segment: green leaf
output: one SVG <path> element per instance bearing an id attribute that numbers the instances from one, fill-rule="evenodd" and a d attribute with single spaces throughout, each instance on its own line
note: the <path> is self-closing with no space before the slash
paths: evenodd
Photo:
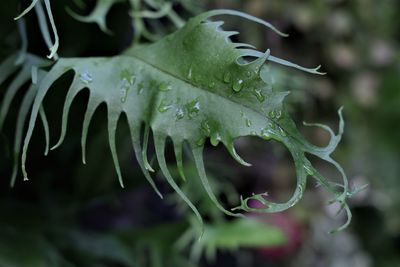
<path id="1" fill-rule="evenodd" d="M 91 119 L 98 106 L 102 103 L 106 104 L 108 112 L 109 145 L 119 180 L 123 187 L 123 182 L 116 149 L 115 136 L 118 121 L 121 116 L 126 116 L 131 133 L 132 144 L 140 166 L 146 177 L 155 190 L 159 193 L 150 175 L 151 167 L 148 163 L 146 154 L 149 131 L 152 131 L 158 160 L 162 171 L 171 186 L 192 209 L 201 222 L 201 217 L 196 208 L 175 182 L 168 170 L 164 157 L 165 141 L 170 138 L 178 155 L 184 142 L 189 144 L 201 182 L 208 195 L 217 207 L 226 214 L 234 216 L 242 216 L 223 207 L 214 193 L 205 171 L 203 155 L 204 144 L 207 138 L 215 146 L 221 143 L 240 164 L 250 166 L 235 152 L 234 141 L 241 136 L 256 136 L 265 140 L 273 139 L 285 145 L 291 154 L 295 164 L 297 179 L 297 185 L 292 197 L 285 203 L 274 203 L 266 199 L 266 193 L 254 195 L 245 199 L 241 198 L 241 204 L 232 210 L 269 213 L 283 211 L 293 206 L 301 199 L 306 187 L 307 176 L 311 176 L 328 191 L 333 194 L 333 202 L 340 202 L 341 208 L 347 211 L 349 220 L 339 230 L 348 225 L 351 215 L 345 200 L 350 196 L 347 178 L 341 166 L 330 156 L 340 141 L 344 126 L 341 110 L 339 112 L 340 122 L 338 135 L 326 126 L 315 124 L 331 133 L 331 139 L 327 147 L 318 147 L 311 144 L 300 134 L 283 104 L 284 99 L 288 92 L 277 92 L 273 90 L 273 78 L 265 64 L 271 62 L 321 75 L 317 68 L 307 69 L 271 55 L 269 50 L 263 54 L 253 49 L 250 45 L 231 42 L 229 38 L 238 33 L 222 31 L 222 21 L 209 21 L 209 18 L 219 15 L 233 15 L 261 24 L 279 34 L 285 36 L 267 22 L 240 12 L 229 10 L 214 10 L 202 14 L 190 20 L 183 28 L 153 44 L 131 47 L 123 55 L 107 58 L 61 58 L 41 80 L 33 106 L 22 155 L 22 171 L 27 180 L 27 174 L 25 164 L 30 140 L 43 102 L 53 83 L 67 72 L 74 71 L 74 77 L 66 96 L 63 114 L 61 136 L 53 149 L 61 145 L 67 130 L 68 113 L 75 96 L 84 89 L 89 90 L 90 94 L 83 125 L 82 140 L 83 159 L 85 159 L 85 148 L 88 130 Z M 306 157 L 306 153 L 314 155 L 334 165 L 343 177 L 343 183 L 341 187 L 331 183 L 314 168 Z M 249 200 L 256 200 L 262 204 L 263 208 L 253 208 L 248 205 Z M 145 133 L 143 142 L 140 134 L 143 128 Z M 246 61 L 244 57 L 253 57 L 253 61 Z M 182 166 L 178 157 L 178 167 Z"/>
<path id="2" fill-rule="evenodd" d="M 44 0 L 46 10 L 54 36 L 54 42 L 52 45 L 46 18 L 41 4 L 41 0 L 32 0 L 31 4 L 24 10 L 23 10 L 21 14 L 14 18 L 14 20 L 18 20 L 26 15 L 34 8 L 35 8 L 38 19 L 39 24 L 42 35 L 48 47 L 49 47 L 50 53 L 47 57 L 50 59 L 53 58 L 58 59 L 57 52 L 59 45 L 59 39 L 52 12 L 51 7 L 50 0 Z"/>
<path id="3" fill-rule="evenodd" d="M 13 54 L 0 65 L 0 85 L 8 78 L 18 70 L 19 70 L 6 89 L 6 93 L 1 102 L 0 109 L 0 132 L 2 131 L 8 112 L 16 95 L 23 85 L 29 82 L 32 78 L 33 82 L 26 92 L 19 110 L 16 125 L 13 153 L 14 162 L 10 185 L 13 186 L 17 175 L 20 155 L 21 145 L 26 118 L 27 118 L 37 92 L 37 87 L 35 83 L 43 77 L 45 72 L 41 70 L 37 71 L 37 67 L 47 65 L 49 62 L 30 54 L 26 54 L 22 57 Z M 45 113 L 42 106 L 39 111 L 42 121 L 46 137 L 46 147 L 45 154 L 47 154 L 49 141 L 48 140 L 49 132 Z M 18 60 L 20 59 L 24 60 L 21 62 Z"/>
<path id="4" fill-rule="evenodd" d="M 192 247 L 191 256 L 194 260 L 198 261 L 205 249 L 207 258 L 210 260 L 215 258 L 217 250 L 230 250 L 242 248 L 249 248 L 270 247 L 279 246 L 285 244 L 287 240 L 286 236 L 279 228 L 251 218 L 241 218 L 230 221 L 217 223 L 215 224 L 206 224 L 204 236 L 199 241 L 194 243 Z M 186 248 L 190 243 L 192 241 L 196 240 L 195 234 L 190 228 L 177 242 L 177 246 L 182 249 Z"/>
<path id="5" fill-rule="evenodd" d="M 77 14 L 69 8 L 67 7 L 66 9 L 69 14 L 74 18 L 79 21 L 89 23 L 96 23 L 102 31 L 108 34 L 111 34 L 111 32 L 108 28 L 106 24 L 106 17 L 113 5 L 119 2 L 122 2 L 122 0 L 98 0 L 94 9 L 90 14 L 86 16 L 82 16 Z"/>

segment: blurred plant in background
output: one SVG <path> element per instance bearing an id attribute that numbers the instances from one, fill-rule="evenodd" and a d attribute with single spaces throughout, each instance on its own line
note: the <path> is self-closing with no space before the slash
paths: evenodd
<path id="1" fill-rule="evenodd" d="M 107 135 L 101 118 L 105 114 L 97 114 L 90 133 L 92 141 L 88 148 L 88 164 L 83 168 L 78 159 L 81 121 L 71 124 L 71 135 L 59 153 L 55 153 L 49 158 L 41 157 L 42 141 L 39 133 L 34 136 L 32 159 L 34 183 L 18 183 L 12 191 L 8 186 L 10 156 L 0 155 L 1 192 L 0 211 L 0 266 L 172 266 L 263 266 L 351 266 L 355 267 L 384 266 L 400 266 L 400 125 L 400 53 L 400 2 L 395 0 L 358 0 L 354 1 L 338 0 L 310 1 L 280 0 L 155 1 L 146 1 L 148 20 L 139 23 L 142 27 L 129 37 L 119 25 L 129 24 L 129 17 L 120 16 L 126 8 L 124 1 L 110 1 L 110 10 L 95 10 L 95 1 L 75 0 L 66 14 L 63 2 L 54 1 L 54 12 L 59 21 L 70 21 L 58 24 L 64 55 L 114 55 L 124 49 L 131 39 L 154 40 L 171 31 L 185 19 L 203 10 L 215 8 L 233 8 L 266 19 L 291 36 L 281 39 L 253 24 L 229 20 L 226 26 L 238 29 L 245 40 L 263 50 L 266 43 L 273 52 L 307 66 L 322 64 L 327 75 L 316 78 L 282 68 L 274 69 L 276 89 L 293 91 L 289 98 L 295 118 L 304 118 L 308 121 L 322 121 L 336 126 L 336 108 L 343 103 L 347 130 L 342 144 L 335 155 L 344 166 L 356 188 L 368 183 L 368 189 L 355 196 L 350 203 L 354 214 L 354 221 L 350 228 L 333 236 L 326 235 L 326 231 L 333 228 L 332 220 L 336 215 L 317 185 L 306 192 L 304 200 L 291 210 L 281 214 L 251 215 L 241 220 L 226 220 L 210 202 L 194 179 L 184 185 L 184 191 L 190 193 L 206 219 L 207 234 L 198 242 L 192 216 L 173 193 L 162 203 L 142 179 L 126 179 L 126 190 L 121 190 L 115 182 L 112 158 L 105 152 Z M 207 151 L 209 157 L 206 163 L 214 177 L 216 194 L 226 195 L 226 203 L 233 203 L 230 197 L 235 190 L 244 195 L 270 188 L 270 194 L 277 200 L 285 200 L 294 189 L 292 160 L 284 148 L 275 144 L 264 144 L 251 138 L 242 138 L 236 142 L 242 154 L 255 167 L 245 169 L 232 166 L 231 159 L 219 148 Z M 0 3 L 0 32 L 0 57 L 5 58 L 18 41 L 17 30 L 9 24 L 18 9 L 16 3 Z M 26 17 L 31 51 L 41 55 L 49 52 L 40 40 L 35 40 L 38 31 L 34 17 Z M 122 166 L 130 166 L 134 157 L 129 148 L 128 129 L 118 130 Z M 324 131 L 303 128 L 303 132 L 314 143 L 325 145 L 329 137 Z M 57 96 L 49 95 L 52 111 L 47 118 L 50 122 L 59 120 L 62 102 Z M 80 95 L 70 112 L 81 119 L 88 95 Z M 315 162 L 323 174 L 335 177 L 336 171 L 315 158 Z M 143 177 L 138 167 L 127 169 L 126 177 Z M 7 128 L 0 140 L 1 145 L 12 144 L 7 138 L 13 130 Z M 233 177 L 234 189 L 223 182 L 225 177 Z M 190 176 L 195 172 L 193 166 L 186 164 L 185 173 Z M 166 185 L 160 189 L 165 193 L 171 193 Z M 107 13 L 107 23 L 98 19 Z M 11 126 L 17 118 L 11 116 L 8 121 Z M 98 24 L 84 24 L 78 21 L 94 22 Z M 73 41 L 76 34 L 80 36 L 79 41 Z M 10 114 L 18 114 L 14 107 Z M 95 47 L 92 40 L 98 40 Z"/>

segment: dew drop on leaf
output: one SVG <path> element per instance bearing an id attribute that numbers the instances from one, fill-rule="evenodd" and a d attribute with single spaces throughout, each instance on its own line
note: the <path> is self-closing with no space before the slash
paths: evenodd
<path id="1" fill-rule="evenodd" d="M 201 128 L 204 134 L 208 136 L 211 134 L 211 128 L 208 121 L 206 120 L 205 120 L 201 122 Z"/>
<path id="2" fill-rule="evenodd" d="M 120 99 L 122 103 L 125 103 L 126 101 L 127 94 L 127 90 L 125 88 L 121 88 L 121 97 Z"/>
<path id="3" fill-rule="evenodd" d="M 214 83 L 216 82 L 211 81 L 213 82 L 210 82 L 208 86 L 210 89 L 214 89 L 216 84 Z"/>
<path id="4" fill-rule="evenodd" d="M 87 71 L 86 71 L 82 73 L 81 73 L 79 77 L 82 83 L 83 82 L 84 84 L 88 84 L 92 83 L 93 79 L 91 74 Z"/>
<path id="5" fill-rule="evenodd" d="M 217 132 L 216 132 L 212 134 L 210 138 L 210 141 L 213 146 L 217 146 L 221 140 L 221 137 L 219 133 Z"/>
<path id="6" fill-rule="evenodd" d="M 241 116 L 245 119 L 245 123 L 247 127 L 251 127 L 252 123 L 252 121 L 246 117 L 246 116 L 242 110 L 241 112 Z"/>
<path id="7" fill-rule="evenodd" d="M 169 91 L 173 88 L 172 87 L 170 83 L 162 82 L 161 82 L 159 86 L 159 90 L 164 92 Z"/>
<path id="8" fill-rule="evenodd" d="M 279 127 L 279 131 L 281 135 L 281 136 L 286 137 L 287 135 L 287 134 L 283 128 Z"/>
<path id="9" fill-rule="evenodd" d="M 175 115 L 176 121 L 180 120 L 180 119 L 184 118 L 184 116 L 185 114 L 183 109 L 181 108 L 177 108 L 176 111 Z"/>
<path id="10" fill-rule="evenodd" d="M 276 111 L 276 119 L 280 119 L 282 115 L 282 111 L 281 110 L 277 110 L 279 111 Z"/>
<path id="11" fill-rule="evenodd" d="M 270 122 L 269 124 L 268 122 L 268 127 L 272 129 L 273 130 L 277 129 L 276 128 L 276 125 L 275 124 Z"/>
<path id="12" fill-rule="evenodd" d="M 232 78 L 232 76 L 230 72 L 226 72 L 223 78 L 223 81 L 226 83 L 230 83 Z"/>
<path id="13" fill-rule="evenodd" d="M 265 129 L 262 129 L 261 132 L 261 138 L 263 138 L 265 140 L 270 140 L 272 138 L 269 131 Z"/>
<path id="14" fill-rule="evenodd" d="M 250 78 L 252 75 L 250 71 L 247 71 L 246 74 L 246 76 Z"/>
<path id="15" fill-rule="evenodd" d="M 158 111 L 161 113 L 163 113 L 167 111 L 173 107 L 173 105 L 169 103 L 168 104 L 166 100 L 162 100 L 159 106 L 158 107 Z"/>
<path id="16" fill-rule="evenodd" d="M 237 81 L 233 83 L 232 88 L 235 92 L 239 92 L 241 91 L 243 87 L 243 82 L 245 82 L 241 79 L 237 80 Z"/>
<path id="17" fill-rule="evenodd" d="M 276 114 L 274 110 L 270 111 L 268 114 L 269 118 L 274 119 L 276 116 Z"/>
<path id="18" fill-rule="evenodd" d="M 189 80 L 191 80 L 193 76 L 193 74 L 192 67 L 190 67 L 188 71 L 187 78 Z"/>
<path id="19" fill-rule="evenodd" d="M 251 127 L 252 123 L 252 121 L 250 119 L 246 118 L 245 121 L 246 121 L 246 125 L 247 127 Z"/>
<path id="20" fill-rule="evenodd" d="M 200 102 L 196 99 L 186 104 L 185 106 L 188 112 L 189 118 L 191 118 L 195 115 L 200 111 Z"/>
<path id="21" fill-rule="evenodd" d="M 265 97 L 261 90 L 262 89 L 253 89 L 252 94 L 253 92 L 253 94 L 257 99 L 257 100 L 261 103 L 265 101 Z"/>
<path id="22" fill-rule="evenodd" d="M 143 93 L 144 89 L 144 86 L 143 82 L 140 82 L 137 87 L 137 93 L 138 95 Z"/>
<path id="23" fill-rule="evenodd" d="M 120 75 L 120 78 L 124 81 L 125 81 L 131 86 L 135 84 L 136 80 L 136 76 L 132 73 L 131 72 L 130 70 L 126 69 L 122 70 L 122 71 Z"/>

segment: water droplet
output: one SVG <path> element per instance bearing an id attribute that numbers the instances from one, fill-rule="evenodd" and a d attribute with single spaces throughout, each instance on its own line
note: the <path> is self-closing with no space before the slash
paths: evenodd
<path id="1" fill-rule="evenodd" d="M 123 69 L 120 75 L 120 77 L 121 79 L 126 81 L 129 85 L 133 86 L 136 80 L 136 76 L 131 73 L 128 69 Z"/>
<path id="2" fill-rule="evenodd" d="M 137 87 L 137 93 L 138 95 L 143 93 L 144 89 L 144 83 L 142 82 L 140 82 Z"/>
<path id="3" fill-rule="evenodd" d="M 253 74 L 249 71 L 246 71 L 246 76 L 250 78 L 252 75 Z"/>
<path id="4" fill-rule="evenodd" d="M 272 137 L 269 130 L 265 129 L 262 129 L 261 132 L 261 138 L 263 138 L 265 140 L 270 140 Z"/>
<path id="5" fill-rule="evenodd" d="M 269 128 L 273 130 L 277 129 L 276 128 L 276 125 L 273 123 L 269 122 L 268 124 L 268 128 Z"/>
<path id="6" fill-rule="evenodd" d="M 183 109 L 181 108 L 177 108 L 176 111 L 175 115 L 176 121 L 180 120 L 180 119 L 184 118 L 184 116 L 185 114 Z"/>
<path id="7" fill-rule="evenodd" d="M 211 128 L 208 121 L 206 120 L 205 120 L 201 122 L 201 128 L 203 132 L 206 136 L 210 136 L 211 132 Z"/>
<path id="8" fill-rule="evenodd" d="M 245 119 L 245 123 L 247 127 L 250 127 L 252 124 L 251 120 L 247 118 L 243 111 L 240 112 L 243 119 L 244 118 Z"/>
<path id="9" fill-rule="evenodd" d="M 221 137 L 219 133 L 217 132 L 216 132 L 212 134 L 210 138 L 210 141 L 213 146 L 217 146 L 221 140 Z"/>
<path id="10" fill-rule="evenodd" d="M 193 74 L 192 67 L 190 67 L 188 71 L 187 78 L 189 80 L 191 80 L 193 76 Z"/>
<path id="11" fill-rule="evenodd" d="M 188 112 L 189 118 L 191 118 L 195 115 L 200 111 L 200 102 L 196 99 L 186 104 L 185 106 Z"/>
<path id="12" fill-rule="evenodd" d="M 282 115 L 282 111 L 281 110 L 277 110 L 279 111 L 276 111 L 276 119 L 280 119 Z"/>
<path id="13" fill-rule="evenodd" d="M 261 90 L 262 89 L 255 89 L 251 92 L 253 92 L 253 96 L 254 94 L 255 96 L 260 103 L 264 102 L 265 101 L 265 97 Z"/>
<path id="14" fill-rule="evenodd" d="M 268 113 L 269 118 L 274 119 L 276 115 L 275 111 L 273 110 Z"/>
<path id="15" fill-rule="evenodd" d="M 86 83 L 84 84 L 89 84 L 93 81 L 93 77 L 92 76 L 89 72 L 85 71 L 86 72 L 81 73 L 79 79 L 80 77 L 81 82 Z"/>
<path id="16" fill-rule="evenodd" d="M 136 80 L 136 77 L 131 75 L 128 73 L 123 71 L 121 74 L 121 77 L 123 77 L 120 83 L 120 101 L 123 103 L 125 103 L 128 95 L 129 90 L 131 89 Z"/>
<path id="17" fill-rule="evenodd" d="M 223 78 L 223 81 L 226 83 L 230 83 L 232 78 L 232 76 L 230 72 L 226 72 Z"/>
<path id="18" fill-rule="evenodd" d="M 170 83 L 162 82 L 161 82 L 159 86 L 159 90 L 164 92 L 169 91 L 173 88 L 172 87 Z"/>
<path id="19" fill-rule="evenodd" d="M 280 127 L 279 126 L 279 131 L 281 135 L 281 136 L 286 137 L 287 135 L 286 131 L 282 128 Z"/>
<path id="20" fill-rule="evenodd" d="M 246 120 L 246 125 L 247 127 L 251 127 L 252 123 L 253 122 L 249 119 L 248 118 L 244 119 Z"/>
<path id="21" fill-rule="evenodd" d="M 158 107 L 158 111 L 161 113 L 163 113 L 167 111 L 173 107 L 173 105 L 169 103 L 168 104 L 166 100 L 162 100 L 159 106 Z"/>
<path id="22" fill-rule="evenodd" d="M 121 97 L 120 99 L 122 103 L 125 103 L 126 101 L 127 94 L 127 90 L 125 88 L 121 88 L 120 94 L 121 92 Z"/>
<path id="23" fill-rule="evenodd" d="M 232 88 L 235 92 L 239 92 L 241 91 L 243 87 L 243 82 L 245 82 L 241 79 L 237 80 L 234 84 L 233 82 Z"/>
<path id="24" fill-rule="evenodd" d="M 210 82 L 208 86 L 210 89 L 214 89 L 216 84 L 214 83 L 216 82 L 211 81 L 213 82 Z"/>
<path id="25" fill-rule="evenodd" d="M 310 176 L 314 175 L 314 171 L 311 166 L 307 165 L 303 165 L 304 168 L 308 175 L 312 175 Z"/>

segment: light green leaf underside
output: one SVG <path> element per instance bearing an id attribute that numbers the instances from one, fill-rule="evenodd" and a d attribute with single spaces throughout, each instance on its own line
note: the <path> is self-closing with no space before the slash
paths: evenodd
<path id="1" fill-rule="evenodd" d="M 50 0 L 43 0 L 45 5 L 47 15 L 54 35 L 54 43 L 52 43 L 47 23 L 47 20 L 44 13 L 43 8 L 41 4 L 41 0 L 32 0 L 31 4 L 24 10 L 23 10 L 21 14 L 14 18 L 14 20 L 18 20 L 27 15 L 34 7 L 38 18 L 38 21 L 41 32 L 47 46 L 49 47 L 50 53 L 47 57 L 50 59 L 52 58 L 57 59 L 58 57 L 57 52 L 59 45 L 59 38 L 52 12 Z"/>
<path id="2" fill-rule="evenodd" d="M 23 85 L 30 82 L 31 78 L 35 77 L 36 81 L 41 79 L 44 76 L 45 72 L 41 70 L 37 71 L 37 67 L 44 66 L 49 63 L 47 61 L 30 54 L 25 54 L 22 58 L 20 52 L 19 55 L 12 55 L 4 61 L 0 66 L 0 85 L 1 85 L 16 72 L 17 72 L 7 87 L 5 95 L 0 104 L 0 133 L 2 130 L 10 108 L 17 93 L 21 90 Z M 37 92 L 37 87 L 35 84 L 31 84 L 24 96 L 21 105 L 19 109 L 17 118 L 13 150 L 13 158 L 14 162 L 10 185 L 13 186 L 15 182 L 18 171 L 19 160 L 20 156 L 21 144 L 23 137 L 25 122 L 28 116 Z M 45 154 L 47 154 L 49 143 L 49 131 L 46 116 L 43 108 L 41 105 L 39 112 L 43 125 L 45 134 L 46 142 Z"/>
<path id="3" fill-rule="evenodd" d="M 68 71 L 74 71 L 74 77 L 67 94 L 65 101 L 60 139 L 53 148 L 59 147 L 66 135 L 69 110 L 75 96 L 86 87 L 90 92 L 87 109 L 84 119 L 82 137 L 82 148 L 84 162 L 86 139 L 89 125 L 96 108 L 102 103 L 107 104 L 108 116 L 109 144 L 119 180 L 122 186 L 123 182 L 116 149 L 115 136 L 118 121 L 122 114 L 126 116 L 131 133 L 132 144 L 140 166 L 144 174 L 155 190 L 159 193 L 150 175 L 152 169 L 147 160 L 146 149 L 150 128 L 153 135 L 158 162 L 169 184 L 193 210 L 201 221 L 201 217 L 196 208 L 178 187 L 168 170 L 164 156 L 166 138 L 172 139 L 176 151 L 179 171 L 183 173 L 180 155 L 183 143 L 187 141 L 193 154 L 199 177 L 210 199 L 226 214 L 240 217 L 240 213 L 233 213 L 222 206 L 213 192 L 207 177 L 204 165 L 203 152 L 205 140 L 209 139 L 214 146 L 221 142 L 236 160 L 245 166 L 249 166 L 235 151 L 234 140 L 243 136 L 256 136 L 266 140 L 274 139 L 284 144 L 292 155 L 296 167 L 297 185 L 292 197 L 285 203 L 273 203 L 266 199 L 266 194 L 260 194 L 241 200 L 241 204 L 233 211 L 278 212 L 290 208 L 300 200 L 305 190 L 307 177 L 311 176 L 328 191 L 333 194 L 333 202 L 338 202 L 348 211 L 345 199 L 352 194 L 348 190 L 347 177 L 339 164 L 330 157 L 340 140 L 343 131 L 344 123 L 340 112 L 340 123 L 339 132 L 336 136 L 328 127 L 320 125 L 331 134 L 331 139 L 327 147 L 317 147 L 307 142 L 297 129 L 283 105 L 283 100 L 288 92 L 275 92 L 272 87 L 272 78 L 264 64 L 269 61 L 313 73 L 320 74 L 317 69 L 307 69 L 281 59 L 272 56 L 269 51 L 262 53 L 249 49 L 249 45 L 232 43 L 228 38 L 237 32 L 226 32 L 221 29 L 223 22 L 209 22 L 208 18 L 218 15 L 234 15 L 260 23 L 282 35 L 278 30 L 268 23 L 239 12 L 228 10 L 217 10 L 204 13 L 190 20 L 183 28 L 153 44 L 145 46 L 136 46 L 126 51 L 124 55 L 107 58 L 61 58 L 41 80 L 33 106 L 22 154 L 22 169 L 25 179 L 27 174 L 25 165 L 29 143 L 43 102 L 53 83 Z M 343 183 L 341 187 L 331 184 L 314 168 L 306 157 L 306 153 L 314 155 L 334 165 L 343 176 Z M 263 208 L 253 208 L 249 206 L 250 199 L 263 203 Z M 246 62 L 243 57 L 255 57 L 254 61 Z M 141 138 L 142 126 L 145 133 L 143 142 Z"/>

